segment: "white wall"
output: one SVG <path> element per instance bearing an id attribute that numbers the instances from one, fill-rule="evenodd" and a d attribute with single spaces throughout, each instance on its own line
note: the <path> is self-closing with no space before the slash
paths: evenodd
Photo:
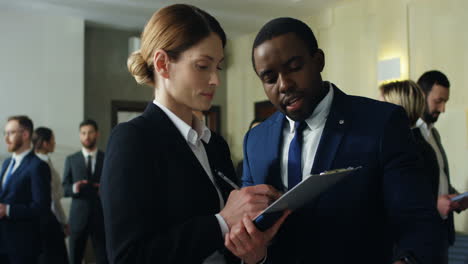
<path id="1" fill-rule="evenodd" d="M 56 153 L 51 156 L 57 170 L 62 171 L 65 156 L 79 149 L 78 124 L 83 119 L 84 103 L 84 21 L 80 19 L 47 15 L 42 15 L 16 10 L 11 10 L 1 7 L 0 12 L 0 125 L 2 132 L 8 116 L 20 114 L 26 114 L 33 120 L 35 127 L 42 126 L 50 127 L 55 133 L 57 145 Z M 2 137 L 0 145 L 0 161 L 9 155 L 6 150 L 6 146 Z"/>
<path id="2" fill-rule="evenodd" d="M 446 107 L 447 111 L 440 116 L 436 125 L 441 135 L 441 139 L 448 156 L 452 185 L 460 192 L 468 191 L 468 103 L 468 92 L 467 88 L 468 82 L 468 54 L 466 50 L 468 43 L 468 34 L 466 30 L 468 19 L 465 15 L 468 5 L 468 0 L 434 0 L 428 1 L 419 0 L 413 2 L 408 6 L 409 20 L 410 74 L 413 79 L 417 79 L 425 70 L 438 69 L 447 74 L 451 83 L 450 94 L 450 99 Z M 455 215 L 455 225 L 457 230 L 468 233 L 468 211 Z"/>

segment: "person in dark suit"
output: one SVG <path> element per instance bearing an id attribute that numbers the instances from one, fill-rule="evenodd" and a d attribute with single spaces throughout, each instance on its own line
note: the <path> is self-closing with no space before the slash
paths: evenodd
<path id="1" fill-rule="evenodd" d="M 90 236 L 96 258 L 98 264 L 104 263 L 108 263 L 105 242 L 105 235 L 102 208 L 99 192 L 100 182 L 104 159 L 104 153 L 97 148 L 97 140 L 99 135 L 97 123 L 93 120 L 88 119 L 82 122 L 79 127 L 80 137 L 80 141 L 82 145 L 82 150 L 71 155 L 66 158 L 63 179 L 63 184 L 64 192 L 66 197 L 72 197 L 72 202 L 70 210 L 69 221 L 71 232 L 69 240 L 69 247 L 70 263 L 75 264 L 80 264 L 82 260 L 88 238 Z"/>
<path id="2" fill-rule="evenodd" d="M 236 174 L 239 179 L 242 179 L 243 165 L 243 160 L 240 160 L 237 165 L 236 168 Z M 263 120 L 261 120 L 256 118 L 251 121 L 251 122 L 248 129 L 249 130 L 256 126 L 260 124 Z"/>
<path id="3" fill-rule="evenodd" d="M 40 264 L 69 264 L 67 251 L 65 243 L 66 232 L 68 232 L 68 226 L 62 204 L 61 203 L 61 198 L 63 198 L 63 189 L 61 183 L 61 177 L 54 167 L 48 154 L 54 152 L 55 148 L 55 137 L 52 130 L 46 127 L 40 127 L 34 130 L 32 141 L 35 154 L 42 160 L 48 164 L 51 174 L 51 195 L 52 199 L 51 206 L 52 213 L 46 221 L 45 226 L 45 231 L 46 235 L 43 242 L 43 250 L 40 257 Z"/>
<path id="4" fill-rule="evenodd" d="M 155 97 L 142 115 L 113 129 L 108 145 L 102 179 L 102 196 L 109 258 L 111 263 L 236 263 L 240 262 L 233 254 L 249 263 L 256 263 L 265 257 L 267 244 L 276 232 L 285 216 L 270 229 L 263 233 L 255 229 L 250 219 L 266 207 L 279 193 L 270 186 L 264 185 L 233 191 L 236 177 L 228 146 L 222 137 L 212 132 L 192 112 L 203 111 L 210 108 L 219 80 L 218 72 L 221 68 L 224 57 L 225 34 L 216 19 L 204 11 L 191 5 L 175 4 L 158 10 L 148 22 L 142 34 L 142 49 L 132 54 L 127 63 L 130 72 L 139 83 L 154 87 Z M 225 249 L 224 244 L 232 244 L 228 238 L 232 235 L 236 245 L 230 252 Z M 240 225 L 243 221 L 247 221 L 247 230 Z"/>
<path id="5" fill-rule="evenodd" d="M 395 105 L 361 97 L 347 95 L 331 83 L 322 80 L 321 73 L 325 64 L 325 59 L 310 28 L 304 22 L 291 18 L 277 18 L 265 24 L 255 38 L 252 53 L 254 68 L 262 83 L 267 97 L 279 111 L 246 134 L 244 141 L 244 159 L 243 186 L 270 184 L 280 190 L 288 190 L 310 175 L 333 169 L 362 166 L 363 167 L 326 191 L 318 198 L 290 215 L 278 233 L 268 251 L 267 263 L 325 263 L 329 264 L 348 263 L 404 263 L 416 258 L 421 263 L 439 263 L 440 255 L 441 224 L 431 194 L 430 186 L 422 174 L 421 164 L 410 133 L 407 116 L 402 108 Z"/>
<path id="6" fill-rule="evenodd" d="M 468 207 L 468 198 L 458 202 L 452 202 L 450 199 L 458 194 L 458 191 L 451 185 L 448 159 L 442 144 L 439 132 L 434 125 L 437 121 L 440 114 L 445 112 L 446 105 L 449 99 L 450 91 L 450 83 L 446 75 L 441 72 L 436 70 L 432 70 L 424 73 L 417 82 L 422 89 L 425 95 L 425 110 L 421 118 L 417 121 L 416 126 L 425 141 L 427 141 L 436 155 L 435 163 L 438 167 L 437 184 L 437 206 L 441 216 L 444 220 L 445 231 L 448 238 L 448 244 L 445 245 L 445 256 L 444 263 L 448 263 L 448 250 L 449 246 L 453 245 L 455 241 L 455 232 L 453 216 L 454 211 L 459 213 Z"/>
<path id="7" fill-rule="evenodd" d="M 422 135 L 419 128 L 416 127 L 417 120 L 423 115 L 425 107 L 425 95 L 421 88 L 414 82 L 410 80 L 405 80 L 401 81 L 394 81 L 382 84 L 379 88 L 380 92 L 380 100 L 402 106 L 408 116 L 410 129 L 415 141 L 416 149 L 422 158 L 425 178 L 430 182 L 433 197 L 435 202 L 437 203 L 439 174 L 439 168 L 437 164 L 436 154 L 432 148 Z"/>
<path id="8" fill-rule="evenodd" d="M 50 171 L 48 165 L 37 157 L 31 149 L 31 138 L 33 130 L 33 122 L 26 116 L 14 116 L 9 118 L 5 128 L 5 141 L 9 152 L 13 153 L 13 157 L 6 159 L 2 166 L 0 176 L 0 263 L 11 264 L 31 264 L 38 263 L 44 237 L 43 221 L 50 215 L 51 194 L 50 187 Z"/>

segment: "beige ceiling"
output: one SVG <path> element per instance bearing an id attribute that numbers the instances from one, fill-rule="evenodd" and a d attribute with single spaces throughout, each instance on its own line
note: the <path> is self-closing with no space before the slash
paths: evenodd
<path id="1" fill-rule="evenodd" d="M 0 8 L 5 7 L 28 10 L 49 14 L 58 14 L 79 17 L 85 19 L 87 23 L 105 25 L 124 29 L 141 30 L 153 12 L 159 8 L 175 3 L 188 3 L 200 7 L 216 17 L 226 31 L 229 37 L 235 37 L 240 35 L 257 31 L 265 22 L 272 18 L 282 16 L 305 17 L 309 16 L 316 12 L 339 1 L 340 0 L 188 0 L 184 1 L 156 0 L 0 0 Z"/>

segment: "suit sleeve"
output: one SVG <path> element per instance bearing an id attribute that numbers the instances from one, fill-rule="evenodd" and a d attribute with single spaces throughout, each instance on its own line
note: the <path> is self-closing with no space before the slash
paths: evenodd
<path id="1" fill-rule="evenodd" d="M 182 220 L 178 219 L 168 219 L 164 213 L 168 210 L 179 210 L 175 208 L 169 208 L 170 204 L 161 193 L 173 191 L 167 186 L 167 178 L 178 176 L 168 174 L 158 175 L 157 155 L 165 155 L 154 146 L 149 147 L 148 142 L 142 134 L 146 132 L 142 128 L 127 123 L 120 125 L 113 131 L 108 144 L 101 181 L 101 197 L 104 215 L 106 239 L 108 256 L 111 263 L 201 263 L 216 250 L 223 248 L 223 240 L 217 220 L 214 215 L 197 216 Z M 151 183 L 157 179 L 159 185 L 157 189 Z M 151 155 L 147 152 L 154 151 Z"/>
<path id="2" fill-rule="evenodd" d="M 65 161 L 64 171 L 63 178 L 63 184 L 62 182 L 65 197 L 71 197 L 76 198 L 80 197 L 80 193 L 74 193 L 73 190 L 73 185 L 74 185 L 72 169 L 71 165 L 71 161 L 72 157 L 68 156 Z"/>
<path id="3" fill-rule="evenodd" d="M 51 201 L 51 184 L 50 182 L 51 178 L 49 166 L 44 162 L 39 162 L 30 170 L 31 176 L 31 187 L 32 199 L 30 203 L 26 204 L 20 203 L 16 203 L 10 204 L 9 218 L 13 220 L 30 219 L 37 219 L 46 217 L 50 209 Z"/>
<path id="4" fill-rule="evenodd" d="M 417 155 L 413 139 L 408 128 L 408 120 L 402 108 L 397 108 L 390 116 L 385 126 L 381 143 L 381 160 L 384 173 L 382 184 L 385 205 L 397 248 L 397 254 L 403 254 L 410 251 L 422 263 L 441 263 L 442 233 L 442 222 L 437 212 L 432 196 L 430 183 L 425 178 L 420 157 Z"/>
<path id="5" fill-rule="evenodd" d="M 242 184 L 242 187 L 250 186 L 254 185 L 250 169 L 249 164 L 248 149 L 248 145 L 249 133 L 251 132 L 247 132 L 244 138 L 243 149 L 243 153 L 244 157 L 243 162 Z"/>
<path id="6" fill-rule="evenodd" d="M 70 156 L 66 158 L 65 163 L 63 177 L 63 183 L 62 183 L 65 197 L 69 197 L 73 196 L 73 181 L 72 172 L 70 164 Z"/>

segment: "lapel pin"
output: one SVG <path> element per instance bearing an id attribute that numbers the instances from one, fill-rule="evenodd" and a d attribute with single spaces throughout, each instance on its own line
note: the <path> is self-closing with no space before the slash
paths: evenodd
<path id="1" fill-rule="evenodd" d="M 339 124 L 342 125 L 344 124 L 344 120 L 339 120 Z"/>

